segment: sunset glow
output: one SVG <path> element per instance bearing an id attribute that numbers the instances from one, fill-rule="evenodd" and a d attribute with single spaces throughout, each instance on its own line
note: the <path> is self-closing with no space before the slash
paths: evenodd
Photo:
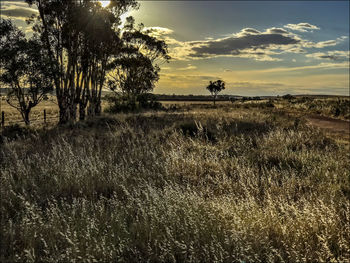
<path id="1" fill-rule="evenodd" d="M 110 3 L 110 1 L 99 1 L 103 7 L 105 7 L 109 5 Z"/>
<path id="2" fill-rule="evenodd" d="M 118 28 L 123 28 L 127 17 L 132 15 L 135 19 L 135 26 L 142 22 L 147 29 L 151 29 L 154 36 L 166 41 L 172 61 L 161 66 L 160 79 L 156 85 L 155 93 L 176 94 L 207 94 L 203 88 L 210 79 L 223 78 L 228 83 L 225 93 L 247 95 L 275 95 L 288 93 L 299 94 L 349 94 L 349 1 L 319 1 L 310 3 L 302 1 L 274 1 L 270 2 L 236 1 L 141 1 L 139 10 L 129 10 L 120 17 L 121 24 Z M 33 32 L 25 22 L 27 16 L 38 13 L 34 6 L 29 7 L 24 1 L 3 1 L 1 8 L 2 18 L 10 18 L 29 35 Z M 100 1 L 103 8 L 109 5 L 110 1 Z"/>

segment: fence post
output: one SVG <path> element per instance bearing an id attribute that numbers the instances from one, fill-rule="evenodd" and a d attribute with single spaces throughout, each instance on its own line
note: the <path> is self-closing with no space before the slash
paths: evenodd
<path id="1" fill-rule="evenodd" d="M 1 127 L 4 127 L 5 125 L 5 113 L 3 110 L 1 115 L 2 115 L 1 123 Z"/>
<path id="2" fill-rule="evenodd" d="M 44 109 L 44 122 L 46 125 L 46 109 Z"/>

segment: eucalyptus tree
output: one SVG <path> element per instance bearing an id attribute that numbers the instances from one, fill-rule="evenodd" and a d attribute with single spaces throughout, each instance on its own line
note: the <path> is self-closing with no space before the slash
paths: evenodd
<path id="1" fill-rule="evenodd" d="M 169 61 L 170 57 L 168 54 L 167 46 L 165 42 L 150 35 L 150 31 L 144 29 L 142 24 L 136 27 L 134 26 L 135 21 L 132 17 L 128 17 L 121 36 L 123 47 L 113 61 L 109 65 L 110 71 L 108 84 L 110 89 L 113 91 L 118 91 L 124 93 L 131 99 L 135 99 L 137 95 L 152 91 L 155 84 L 159 79 L 160 64 Z"/>
<path id="2" fill-rule="evenodd" d="M 14 26 L 10 20 L 6 20 L 0 19 L 0 64 L 1 68 L 0 81 L 8 88 L 7 99 L 8 104 L 17 109 L 20 113 L 26 125 L 30 124 L 30 111 L 43 100 L 46 94 L 53 90 L 53 85 L 51 77 L 52 71 L 49 70 L 49 62 L 47 59 L 46 51 L 43 49 L 42 44 L 39 39 L 34 38 L 26 39 L 24 33 Z"/>
<path id="3" fill-rule="evenodd" d="M 44 44 L 50 62 L 50 68 L 55 86 L 58 105 L 60 112 L 60 122 L 61 124 L 76 120 L 78 104 L 81 119 L 85 118 L 85 110 L 88 105 L 89 110 L 88 114 L 92 115 L 99 114 L 101 110 L 101 96 L 102 88 L 105 78 L 107 62 L 115 52 L 116 48 L 120 43 L 118 28 L 121 23 L 120 16 L 132 8 L 137 8 L 138 4 L 135 0 L 111 0 L 108 8 L 103 8 L 99 2 L 91 0 L 25 0 L 30 5 L 36 5 L 40 15 L 32 19 L 34 32 L 38 35 Z"/>
<path id="4" fill-rule="evenodd" d="M 108 65 L 112 58 L 120 52 L 122 45 L 122 41 L 120 38 L 120 29 L 121 21 L 120 16 L 131 6 L 124 6 L 124 9 L 117 5 L 110 4 L 108 7 L 104 8 L 98 3 L 94 2 L 90 2 L 89 5 L 90 6 L 87 18 L 89 20 L 84 29 L 85 49 L 82 64 L 87 73 L 84 76 L 84 87 L 80 105 L 82 110 L 87 103 L 88 105 L 87 112 L 90 117 L 101 114 L 101 96 L 103 87 L 105 82 Z"/>
<path id="5" fill-rule="evenodd" d="M 149 92 L 153 90 L 155 82 L 159 80 L 159 67 L 153 65 L 149 58 L 139 54 L 138 56 L 121 58 L 117 62 L 119 65 L 115 67 L 112 74 L 110 74 L 110 78 L 108 82 L 109 88 L 113 91 L 118 91 L 123 93 L 131 99 L 135 99 L 137 95 Z"/>

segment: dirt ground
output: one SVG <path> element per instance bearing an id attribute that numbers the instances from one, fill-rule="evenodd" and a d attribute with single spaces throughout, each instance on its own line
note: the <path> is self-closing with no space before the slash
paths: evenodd
<path id="1" fill-rule="evenodd" d="M 345 120 L 336 119 L 329 117 L 313 114 L 305 117 L 309 125 L 322 129 L 332 137 L 340 137 L 345 140 L 349 141 L 350 139 L 350 122 Z"/>

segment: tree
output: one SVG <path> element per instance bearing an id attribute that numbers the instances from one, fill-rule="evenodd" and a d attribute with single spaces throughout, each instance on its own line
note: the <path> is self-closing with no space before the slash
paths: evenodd
<path id="1" fill-rule="evenodd" d="M 151 31 L 144 30 L 144 26 L 141 24 L 136 28 L 134 25 L 135 20 L 131 17 L 128 17 L 121 38 L 123 43 L 123 47 L 115 58 L 109 65 L 111 70 L 108 83 L 109 88 L 113 91 L 123 93 L 131 100 L 135 100 L 137 96 L 152 91 L 156 82 L 159 80 L 159 74 L 160 69 L 159 64 L 170 61 L 170 57 L 168 54 L 167 46 L 165 42 L 149 35 Z"/>
<path id="2" fill-rule="evenodd" d="M 101 97 L 102 87 L 105 80 L 106 69 L 107 63 L 111 55 L 118 50 L 118 27 L 121 23 L 120 16 L 131 8 L 137 8 L 137 4 L 135 0 L 112 0 L 107 8 L 103 8 L 98 1 L 88 0 L 25 0 L 29 5 L 34 4 L 38 8 L 39 14 L 36 20 L 32 19 L 34 32 L 38 35 L 44 44 L 50 62 L 50 68 L 53 73 L 52 76 L 56 91 L 56 95 L 60 113 L 59 118 L 60 125 L 62 124 L 76 120 L 78 104 L 81 119 L 85 118 L 85 109 L 88 105 L 88 113 L 92 116 L 100 113 Z"/>
<path id="3" fill-rule="evenodd" d="M 113 74 L 110 74 L 110 79 L 108 83 L 110 89 L 115 92 L 119 91 L 125 94 L 130 97 L 134 97 L 140 94 L 152 91 L 154 87 L 154 83 L 160 78 L 158 74 L 159 68 L 153 66 L 151 60 L 145 57 L 140 54 L 140 56 L 120 59 L 117 62 L 121 64 L 113 70 Z"/>
<path id="4" fill-rule="evenodd" d="M 225 82 L 221 80 L 216 80 L 218 81 L 210 81 L 209 85 L 206 88 L 211 94 L 213 98 L 213 101 L 215 107 L 216 96 L 217 98 L 218 93 L 225 89 Z"/>
<path id="5" fill-rule="evenodd" d="M 9 91 L 7 95 L 7 100 L 8 104 L 17 109 L 20 113 L 26 125 L 30 125 L 30 113 L 32 109 L 42 101 L 47 93 L 53 90 L 53 85 L 50 76 L 51 72 L 48 71 L 48 63 L 46 54 L 39 40 L 35 38 L 27 40 L 22 32 L 12 24 L 10 20 L 0 20 L 0 30 L 1 34 L 0 43 L 0 63 L 2 70 L 0 77 L 0 81 L 8 87 Z"/>

